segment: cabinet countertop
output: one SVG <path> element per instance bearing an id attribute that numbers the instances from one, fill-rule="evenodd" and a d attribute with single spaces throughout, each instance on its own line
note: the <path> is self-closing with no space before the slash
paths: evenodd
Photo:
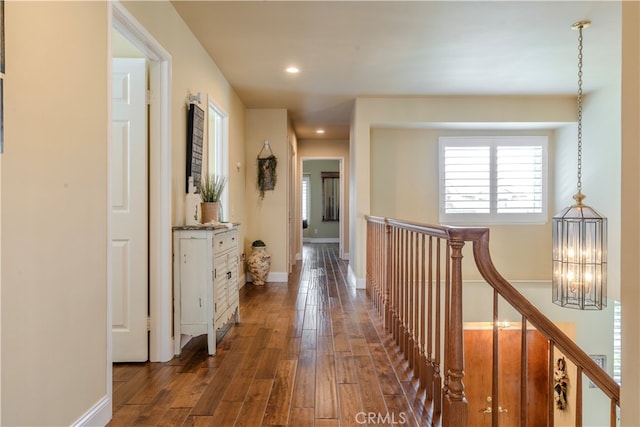
<path id="1" fill-rule="evenodd" d="M 229 229 L 233 229 L 238 227 L 240 223 L 219 223 L 217 224 L 209 224 L 193 225 L 173 226 L 172 229 L 175 230 L 208 230 Z"/>

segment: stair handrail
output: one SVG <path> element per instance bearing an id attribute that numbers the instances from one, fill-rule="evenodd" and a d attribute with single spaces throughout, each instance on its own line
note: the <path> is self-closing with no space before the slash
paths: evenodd
<path id="1" fill-rule="evenodd" d="M 525 297 L 507 280 L 498 272 L 491 258 L 489 246 L 489 228 L 483 227 L 466 227 L 439 225 L 432 225 L 374 216 L 366 216 L 367 221 L 396 227 L 445 239 L 450 242 L 472 242 L 473 248 L 474 260 L 479 271 L 485 281 L 548 340 L 556 347 L 590 379 L 612 402 L 612 410 L 620 406 L 620 386 L 583 350 L 544 314 Z"/>

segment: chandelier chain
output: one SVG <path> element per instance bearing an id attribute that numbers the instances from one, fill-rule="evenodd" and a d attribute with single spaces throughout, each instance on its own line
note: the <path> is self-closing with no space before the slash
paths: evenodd
<path id="1" fill-rule="evenodd" d="M 582 106 L 582 96 L 583 92 L 582 87 L 582 79 L 583 73 L 582 69 L 583 65 L 583 36 L 582 34 L 583 26 L 579 26 L 579 36 L 578 40 L 579 44 L 578 53 L 578 93 L 577 97 L 578 111 L 578 131 L 577 135 L 578 143 L 578 159 L 577 182 L 577 187 L 578 193 L 581 193 L 582 181 L 581 183 L 582 175 L 582 113 L 583 115 Z"/>

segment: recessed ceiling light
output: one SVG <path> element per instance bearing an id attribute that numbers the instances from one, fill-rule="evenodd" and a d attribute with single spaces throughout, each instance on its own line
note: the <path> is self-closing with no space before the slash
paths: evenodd
<path id="1" fill-rule="evenodd" d="M 290 66 L 285 69 L 286 72 L 290 74 L 296 74 L 300 72 L 300 70 L 299 68 L 294 66 Z"/>
<path id="2" fill-rule="evenodd" d="M 318 134 L 324 134 L 325 132 L 325 130 L 323 129 L 317 129 L 316 132 Z"/>

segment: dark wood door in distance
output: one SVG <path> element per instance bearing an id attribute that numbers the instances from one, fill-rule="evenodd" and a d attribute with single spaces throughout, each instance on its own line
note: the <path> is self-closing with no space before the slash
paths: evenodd
<path id="1" fill-rule="evenodd" d="M 492 376 L 492 360 L 493 330 L 474 329 L 465 331 L 465 375 L 464 380 L 466 397 L 469 404 L 469 425 L 478 426 L 491 426 L 493 413 L 488 411 L 491 406 Z M 499 427 L 519 426 L 521 378 L 520 366 L 521 344 L 521 329 L 504 329 L 499 331 L 499 351 L 498 374 L 499 400 L 498 404 L 501 409 L 497 414 Z M 527 334 L 528 366 L 526 378 L 527 388 L 527 426 L 536 426 L 545 425 L 549 395 L 547 372 L 548 343 L 537 330 L 529 330 Z"/>

